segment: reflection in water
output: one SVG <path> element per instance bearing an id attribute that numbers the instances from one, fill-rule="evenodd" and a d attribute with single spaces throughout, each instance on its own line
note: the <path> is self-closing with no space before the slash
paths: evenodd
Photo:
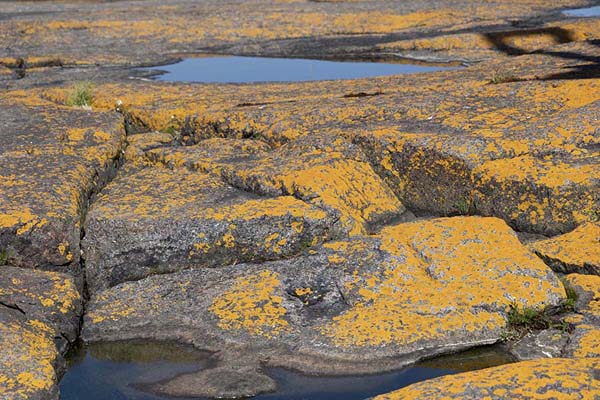
<path id="1" fill-rule="evenodd" d="M 119 342 L 94 344 L 87 347 L 79 347 L 68 355 L 69 369 L 60 384 L 61 400 L 85 399 L 90 400 L 158 400 L 166 398 L 142 392 L 137 387 L 171 378 L 177 375 L 211 367 L 208 353 L 199 351 L 190 346 L 161 342 L 149 342 Z M 504 364 L 515 361 L 512 357 L 495 347 L 485 347 L 422 362 L 414 366 L 388 373 L 360 376 L 320 377 L 308 376 L 278 368 L 268 370 L 269 375 L 278 382 L 278 392 L 258 396 L 254 399 L 275 400 L 291 400 L 312 399 L 342 400 L 363 399 L 400 388 L 410 384 L 439 376 Z"/>
<path id="2" fill-rule="evenodd" d="M 217 57 L 189 58 L 175 64 L 157 67 L 151 70 L 166 71 L 157 77 L 159 81 L 168 81 L 216 83 L 283 82 L 350 79 L 389 75 L 436 71 L 444 69 L 455 69 L 455 67 L 407 64 L 393 63 L 394 64 L 366 62 L 343 62 L 297 59 L 250 57 L 230 56 L 232 57 Z"/>
<path id="3" fill-rule="evenodd" d="M 575 17 L 596 17 L 600 16 L 600 6 L 595 6 L 591 7 L 575 9 L 563 10 L 563 13 L 568 16 Z"/>

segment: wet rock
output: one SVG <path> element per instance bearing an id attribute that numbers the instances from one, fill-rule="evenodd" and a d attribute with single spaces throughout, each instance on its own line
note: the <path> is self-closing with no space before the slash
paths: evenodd
<path id="1" fill-rule="evenodd" d="M 600 275 L 600 224 L 596 223 L 586 223 L 581 225 L 571 232 L 554 238 L 537 242 L 532 245 L 532 249 L 549 265 L 556 271 L 567 273 L 586 273 Z"/>
<path id="2" fill-rule="evenodd" d="M 520 361 L 542 358 L 551 358 L 560 357 L 565 346 L 570 336 L 565 332 L 555 329 L 548 329 L 540 332 L 530 332 L 516 342 L 511 345 L 511 353 L 515 355 Z"/>
<path id="3" fill-rule="evenodd" d="M 476 371 L 441 377 L 414 384 L 394 392 L 376 397 L 375 400 L 416 399 L 480 399 L 484 398 L 497 399 L 513 398 L 528 399 L 561 398 L 594 398 L 600 396 L 600 359 L 545 359 L 525 361 L 513 364 Z"/>
<path id="4" fill-rule="evenodd" d="M 166 396 L 195 397 L 228 398 L 251 397 L 263 393 L 271 392 L 276 390 L 276 383 L 273 379 L 251 367 L 238 367 L 224 366 L 209 369 L 190 374 L 181 375 L 164 383 L 155 384 L 150 386 L 147 390 Z"/>
<path id="5" fill-rule="evenodd" d="M 247 261 L 261 261 L 286 257 L 317 244 L 330 237 L 335 230 L 336 217 L 292 197 L 262 198 L 236 189 L 209 175 L 182 169 L 151 167 L 139 171 L 123 170 L 121 175 L 108 185 L 91 208 L 85 226 L 86 235 L 82 243 L 86 261 L 86 273 L 89 290 L 93 292 L 130 280 L 140 279 L 149 275 L 171 272 L 191 267 L 215 267 Z"/>
<path id="6" fill-rule="evenodd" d="M 379 235 L 329 242 L 296 258 L 253 265 L 243 264 L 215 269 L 190 270 L 128 282 L 95 294 L 91 300 L 85 320 L 83 337 L 90 341 L 142 338 L 171 339 L 192 343 L 199 348 L 227 351 L 233 349 L 234 354 L 252 354 L 269 365 L 284 366 L 314 373 L 341 373 L 376 372 L 404 365 L 420 358 L 496 342 L 505 328 L 508 305 L 513 302 L 524 306 L 557 305 L 564 297 L 563 287 L 551 270 L 519 243 L 518 238 L 502 221 L 494 218 L 457 217 L 419 221 L 387 227 Z"/>

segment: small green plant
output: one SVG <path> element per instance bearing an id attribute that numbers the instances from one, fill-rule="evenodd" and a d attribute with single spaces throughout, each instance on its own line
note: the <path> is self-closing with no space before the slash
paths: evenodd
<path id="1" fill-rule="evenodd" d="M 462 197 L 454 205 L 460 215 L 471 215 L 475 213 L 475 208 L 474 203 L 471 198 L 466 197 Z"/>
<path id="2" fill-rule="evenodd" d="M 499 84 L 503 83 L 516 82 L 520 80 L 516 75 L 506 72 L 502 72 L 496 71 L 489 81 L 490 84 Z"/>
<path id="3" fill-rule="evenodd" d="M 0 266 L 5 265 L 8 263 L 8 250 L 4 249 L 0 249 Z"/>
<path id="4" fill-rule="evenodd" d="M 574 311 L 576 303 L 578 299 L 578 295 L 574 288 L 570 284 L 567 280 L 561 278 L 567 297 L 562 303 L 563 311 Z"/>
<path id="5" fill-rule="evenodd" d="M 557 329 L 563 332 L 567 331 L 571 328 L 570 324 L 561 318 L 561 314 L 568 312 L 573 311 L 576 300 L 576 294 L 567 290 L 567 298 L 557 306 L 543 308 L 537 307 L 520 307 L 515 303 L 510 304 L 507 320 L 508 324 L 508 329 L 501 334 L 501 341 L 508 341 L 515 340 L 530 332 L 536 330 L 553 329 Z"/>
<path id="6" fill-rule="evenodd" d="M 93 100 L 93 95 L 94 85 L 90 82 L 77 82 L 73 87 L 67 98 L 66 103 L 68 106 L 79 107 L 91 107 Z"/>
<path id="7" fill-rule="evenodd" d="M 305 239 L 301 241 L 299 245 L 301 250 L 305 250 L 313 246 L 313 241 L 310 239 Z"/>

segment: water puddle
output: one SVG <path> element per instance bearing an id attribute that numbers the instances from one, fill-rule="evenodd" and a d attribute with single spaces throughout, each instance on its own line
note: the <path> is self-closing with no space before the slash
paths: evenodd
<path id="1" fill-rule="evenodd" d="M 600 15 L 600 5 L 598 6 L 589 7 L 585 8 L 573 9 L 563 10 L 564 14 L 570 17 L 599 17 Z"/>
<path id="2" fill-rule="evenodd" d="M 177 63 L 143 70 L 148 71 L 164 72 L 154 78 L 158 80 L 165 81 L 214 83 L 288 82 L 352 79 L 401 74 L 428 72 L 459 68 L 455 66 L 440 66 L 397 63 L 352 62 L 275 58 L 228 56 L 218 57 L 189 58 Z"/>
<path id="3" fill-rule="evenodd" d="M 68 355 L 68 371 L 60 382 L 61 400 L 83 399 L 90 400 L 174 400 L 175 398 L 162 397 L 147 393 L 137 389 L 145 384 L 161 381 L 185 373 L 196 371 L 210 366 L 209 355 L 191 347 L 172 343 L 158 342 L 116 342 L 95 344 L 77 348 Z M 308 376 L 278 368 L 267 370 L 268 374 L 278 382 L 278 392 L 261 395 L 253 398 L 259 400 L 299 400 L 303 399 L 322 400 L 360 400 L 401 388 L 413 383 L 440 376 L 505 364 L 514 361 L 513 357 L 495 347 L 484 347 L 452 355 L 429 360 L 401 370 L 383 374 L 359 376 L 320 377 Z M 178 396 L 178 400 L 187 400 Z"/>

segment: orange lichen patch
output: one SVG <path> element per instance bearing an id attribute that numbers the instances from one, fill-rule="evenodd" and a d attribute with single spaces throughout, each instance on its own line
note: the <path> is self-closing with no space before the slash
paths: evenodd
<path id="1" fill-rule="evenodd" d="M 367 233 L 367 224 L 386 214 L 398 214 L 404 211 L 403 206 L 377 174 L 373 170 L 369 164 L 345 158 L 341 153 L 316 150 L 298 156 L 275 154 L 240 166 L 234 165 L 228 167 L 226 174 L 233 176 L 232 180 L 245 187 L 257 189 L 266 193 L 273 192 L 288 193 L 322 208 L 336 211 L 340 214 L 342 227 L 352 235 Z"/>
<path id="2" fill-rule="evenodd" d="M 574 274 L 566 275 L 565 280 L 578 291 L 584 292 L 588 302 L 578 309 L 579 312 L 590 315 L 596 318 L 600 318 L 600 277 L 591 275 Z"/>
<path id="3" fill-rule="evenodd" d="M 282 304 L 283 298 L 276 294 L 281 283 L 277 273 L 266 270 L 257 274 L 237 279 L 229 290 L 214 299 L 209 309 L 219 319 L 218 326 L 225 330 L 243 330 L 250 334 L 272 338 L 288 330 L 289 322 L 285 319 L 286 309 Z"/>
<path id="4" fill-rule="evenodd" d="M 208 173 L 212 172 L 218 175 L 222 175 L 223 168 L 228 165 L 237 165 L 247 157 L 253 155 L 260 155 L 265 153 L 269 150 L 269 146 L 262 141 L 231 138 L 212 138 L 203 140 L 192 146 L 176 147 L 161 147 L 148 150 L 144 155 L 147 162 L 152 163 L 163 164 L 169 167 L 186 167 Z"/>
<path id="5" fill-rule="evenodd" d="M 554 268 L 561 271 L 585 273 L 586 272 L 600 274 L 600 225 L 597 223 L 584 223 L 571 232 L 563 235 L 546 240 L 536 242 L 531 245 L 532 249 L 550 265 Z"/>
<path id="6" fill-rule="evenodd" d="M 598 327 L 587 325 L 578 325 L 574 335 L 576 338 L 571 340 L 569 347 L 573 348 L 572 352 L 574 357 L 593 357 L 597 358 L 600 357 L 600 330 Z"/>
<path id="7" fill-rule="evenodd" d="M 12 211 L 10 209 L 0 212 L 0 228 L 16 228 L 17 235 L 21 235 L 31 231 L 34 227 L 40 227 L 44 225 L 48 222 L 45 218 L 41 218 L 32 213 L 31 209 L 27 208 L 23 208 Z M 14 183 L 21 183 L 22 181 L 17 182 L 15 180 Z"/>
<path id="8" fill-rule="evenodd" d="M 512 364 L 437 378 L 414 384 L 407 387 L 388 394 L 377 396 L 374 400 L 427 399 L 482 399 L 503 398 L 536 399 L 586 399 L 600 396 L 600 384 L 597 378 L 597 371 L 600 366 L 600 359 L 564 359 L 556 358 L 525 361 Z"/>
<path id="9" fill-rule="evenodd" d="M 0 321 L 0 346 L 3 350 L 0 354 L 0 394 L 3 398 L 25 400 L 35 396 L 44 396 L 43 392 L 50 393 L 55 385 L 56 375 L 54 368 L 57 356 L 57 352 L 53 341 L 52 330 L 41 322 L 33 320 L 28 323 L 8 322 Z"/>
<path id="10" fill-rule="evenodd" d="M 540 158 L 529 156 L 489 161 L 473 169 L 474 190 L 472 196 L 479 199 L 479 208 L 485 212 L 494 212 L 519 225 L 532 227 L 528 230 L 539 230 L 556 233 L 593 219 L 598 211 L 599 203 L 597 188 L 600 181 L 600 170 L 597 166 L 598 153 L 587 152 L 580 156 L 563 156 L 559 155 Z"/>
<path id="11" fill-rule="evenodd" d="M 87 314 L 87 319 L 88 317 L 93 324 L 100 323 L 106 320 L 118 321 L 119 319 L 127 317 L 135 313 L 135 309 L 129 305 L 118 301 L 114 301 L 114 302 L 106 304 L 102 309 L 96 310 Z"/>
<path id="12" fill-rule="evenodd" d="M 359 272 L 346 285 L 346 290 L 358 292 L 358 300 L 352 309 L 333 319 L 332 323 L 323 327 L 323 333 L 328 336 L 339 346 L 377 346 L 391 344 L 410 345 L 424 340 L 431 341 L 440 340 L 451 332 L 496 332 L 505 326 L 505 313 L 510 303 L 515 302 L 521 306 L 538 307 L 555 303 L 565 296 L 564 289 L 546 266 L 524 248 L 503 221 L 494 218 L 459 217 L 403 224 L 385 228 L 378 236 L 381 241 L 380 249 L 397 258 L 381 265 L 381 270 L 374 273 Z"/>
<path id="13" fill-rule="evenodd" d="M 218 208 L 207 208 L 205 211 L 205 217 L 219 221 L 239 219 L 248 221 L 254 219 L 271 216 L 275 217 L 280 216 L 289 215 L 295 218 L 304 218 L 317 220 L 326 218 L 327 214 L 323 211 L 309 206 L 305 203 L 290 196 L 283 196 L 277 198 L 271 199 L 249 200 L 241 204 Z"/>
<path id="14" fill-rule="evenodd" d="M 27 298 L 29 304 L 34 304 L 43 306 L 47 315 L 75 313 L 79 303 L 80 295 L 72 278 L 65 274 L 53 272 L 39 271 L 23 271 L 22 274 L 31 274 L 28 279 L 13 279 L 5 286 L 0 288 L 0 298 L 5 297 L 17 296 Z M 44 281 L 49 282 L 44 285 L 44 291 L 35 291 L 31 290 L 32 282 Z M 3 267 L 6 274 L 10 274 L 9 267 Z"/>

